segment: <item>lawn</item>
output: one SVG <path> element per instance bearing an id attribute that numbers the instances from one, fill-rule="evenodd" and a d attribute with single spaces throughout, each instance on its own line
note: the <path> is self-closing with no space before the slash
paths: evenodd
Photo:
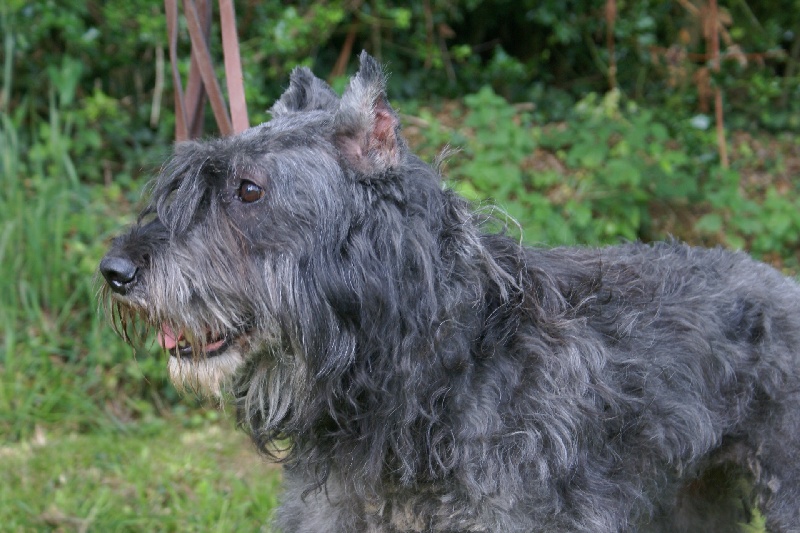
<path id="1" fill-rule="evenodd" d="M 267 531 L 266 521 L 275 505 L 281 469 L 260 457 L 242 432 L 235 430 L 229 417 L 215 421 L 205 422 L 196 428 L 186 428 L 177 420 L 152 419 L 117 431 L 109 430 L 83 434 L 48 432 L 38 427 L 27 441 L 0 445 L 0 531 L 182 531 Z"/>

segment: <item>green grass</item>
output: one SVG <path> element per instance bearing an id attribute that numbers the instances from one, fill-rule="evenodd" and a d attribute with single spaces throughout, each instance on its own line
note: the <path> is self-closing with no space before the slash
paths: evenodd
<path id="1" fill-rule="evenodd" d="M 266 523 L 275 504 L 281 470 L 259 457 L 244 434 L 233 429 L 231 423 L 213 423 L 194 430 L 157 419 L 122 432 L 96 432 L 89 434 L 49 434 L 42 430 L 36 431 L 30 440 L 0 447 L 0 531 L 184 531 L 221 532 L 266 530 Z"/>
<path id="2" fill-rule="evenodd" d="M 25 439 L 36 424 L 65 423 L 73 429 L 102 426 L 104 408 L 122 397 L 129 397 L 132 390 L 120 391 L 123 376 L 133 374 L 129 351 L 117 342 L 97 310 L 94 278 L 96 266 L 105 244 L 101 236 L 120 223 L 120 217 L 111 215 L 114 205 L 101 189 L 84 186 L 68 178 L 61 154 L 54 154 L 45 147 L 55 134 L 48 132 L 46 143 L 40 139 L 19 139 L 11 118 L 0 114 L 0 268 L 0 415 L 0 432 L 7 439 Z"/>
<path id="3" fill-rule="evenodd" d="M 0 531 L 258 531 L 265 528 L 279 491 L 280 469 L 258 456 L 243 433 L 235 431 L 231 417 L 177 394 L 167 379 L 163 353 L 135 353 L 116 337 L 98 309 L 96 267 L 112 235 L 131 220 L 141 183 L 127 190 L 116 182 L 106 186 L 82 184 L 68 155 L 69 136 L 56 105 L 51 104 L 50 119 L 31 131 L 21 128 L 22 118 L 0 113 Z"/>

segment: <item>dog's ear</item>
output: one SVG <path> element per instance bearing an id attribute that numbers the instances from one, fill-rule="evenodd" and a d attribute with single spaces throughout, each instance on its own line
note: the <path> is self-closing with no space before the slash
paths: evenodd
<path id="1" fill-rule="evenodd" d="M 363 51 L 360 56 L 360 69 L 350 82 L 341 99 L 334 123 L 336 144 L 341 154 L 353 168 L 366 175 L 380 174 L 399 164 L 403 142 L 400 136 L 400 126 L 398 117 L 387 101 L 385 90 L 386 80 L 382 69 L 376 60 Z"/>
<path id="2" fill-rule="evenodd" d="M 292 113 L 316 110 L 324 110 L 335 111 L 340 100 L 337 95 L 326 82 L 318 78 L 306 67 L 296 67 L 290 75 L 290 85 L 281 97 L 270 109 L 270 113 L 275 117 Z"/>

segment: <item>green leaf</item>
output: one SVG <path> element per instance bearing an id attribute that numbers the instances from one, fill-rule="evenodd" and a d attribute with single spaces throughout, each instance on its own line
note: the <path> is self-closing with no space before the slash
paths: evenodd
<path id="1" fill-rule="evenodd" d="M 612 159 L 606 165 L 604 171 L 605 180 L 608 184 L 619 187 L 626 186 L 638 186 L 641 181 L 641 171 L 635 164 L 625 159 Z"/>
<path id="2" fill-rule="evenodd" d="M 483 195 L 479 193 L 473 184 L 469 181 L 459 181 L 451 184 L 452 188 L 460 195 L 473 202 L 477 202 L 483 198 Z"/>
<path id="3" fill-rule="evenodd" d="M 594 142 L 590 143 L 580 143 L 576 144 L 568 151 L 567 160 L 570 165 L 574 167 L 580 166 L 592 169 L 600 167 L 605 160 L 608 154 L 608 147 L 604 144 Z"/>
<path id="4" fill-rule="evenodd" d="M 701 217 L 696 223 L 695 228 L 699 231 L 707 233 L 718 233 L 722 229 L 723 219 L 719 213 L 710 213 Z"/>

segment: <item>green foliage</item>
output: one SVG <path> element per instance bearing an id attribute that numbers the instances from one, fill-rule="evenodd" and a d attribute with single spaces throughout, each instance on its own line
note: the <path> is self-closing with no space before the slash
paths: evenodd
<path id="1" fill-rule="evenodd" d="M 749 129 L 754 122 L 765 129 L 773 131 L 800 131 L 800 77 L 786 78 L 782 79 L 764 72 L 757 72 L 743 78 L 729 80 L 729 106 L 731 110 L 730 127 L 738 129 Z"/>
<path id="2" fill-rule="evenodd" d="M 267 119 L 266 110 L 283 89 L 289 70 L 301 63 L 321 74 L 342 74 L 337 63 L 340 53 L 350 50 L 349 66 L 352 71 L 355 53 L 364 47 L 401 75 L 389 78 L 391 95 L 406 99 L 426 92 L 459 97 L 487 86 L 512 101 L 535 101 L 537 121 L 563 120 L 576 100 L 591 92 L 602 94 L 609 88 L 609 57 L 602 1 L 582 0 L 571 2 L 528 0 L 432 0 L 422 3 L 400 3 L 393 0 L 315 2 L 305 0 L 297 2 L 249 2 L 236 6 L 247 96 L 253 124 Z M 118 174 L 134 173 L 160 159 L 150 152 L 169 145 L 174 120 L 171 108 L 171 77 L 167 74 L 163 90 L 157 90 L 157 55 L 167 47 L 163 5 L 144 0 L 87 2 L 77 0 L 30 2 L 11 0 L 1 8 L 3 37 L 5 85 L 0 105 L 18 110 L 27 126 L 47 117 L 51 99 L 70 93 L 74 99 L 59 101 L 67 133 L 73 135 L 71 159 L 81 161 L 80 178 L 100 182 Z M 757 4 L 737 2 L 729 7 L 732 58 L 739 49 L 758 56 L 747 62 L 726 61 L 713 82 L 725 90 L 727 118 L 731 124 L 749 128 L 756 124 L 783 131 L 800 128 L 800 40 L 795 31 L 800 21 L 795 0 L 776 0 Z M 686 116 L 698 102 L 699 85 L 694 78 L 706 62 L 684 58 L 686 53 L 703 54 L 702 15 L 682 8 L 671 0 L 650 0 L 643 2 L 618 2 L 614 28 L 616 76 L 621 93 L 651 107 L 667 106 L 669 113 Z M 189 68 L 188 35 L 181 25 L 180 69 L 185 75 Z M 213 25 L 211 55 L 222 61 L 217 24 Z M 207 126 L 213 132 L 213 120 L 208 112 Z M 96 159 L 85 162 L 89 148 Z M 669 61 L 663 50 L 672 49 Z"/>
<path id="3" fill-rule="evenodd" d="M 709 182 L 706 188 L 706 197 L 712 211 L 700 218 L 696 228 L 702 233 L 714 236 L 729 247 L 739 249 L 747 249 L 757 257 L 779 257 L 782 262 L 793 268 L 798 268 L 795 252 L 800 241 L 800 191 L 797 185 L 793 184 L 790 190 L 779 191 L 771 183 L 763 192 L 749 196 L 742 193 L 742 175 L 736 170 L 720 171 L 715 179 Z"/>
<path id="4" fill-rule="evenodd" d="M 757 158 L 744 143 L 736 159 L 741 169 L 722 170 L 717 163 L 715 141 L 703 116 L 681 121 L 627 101 L 616 90 L 601 96 L 591 93 L 574 107 L 565 123 L 536 126 L 530 108 L 519 109 L 486 87 L 464 99 L 465 116 L 454 113 L 452 119 L 464 127 L 449 131 L 430 112 L 419 111 L 426 125 L 422 132 L 428 146 L 454 145 L 460 152 L 449 159 L 447 174 L 456 190 L 480 205 L 486 197 L 510 218 L 506 222 L 512 232 L 518 228 L 528 242 L 554 244 L 600 244 L 631 240 L 649 240 L 674 236 L 691 241 L 701 239 L 708 244 L 721 243 L 733 248 L 748 249 L 757 257 L 770 259 L 788 268 L 798 268 L 796 249 L 800 238 L 800 191 L 794 180 L 749 191 L 743 188 L 743 171 L 748 171 Z M 652 213 L 666 210 L 697 223 L 666 228 L 653 219 Z"/>
<path id="5" fill-rule="evenodd" d="M 116 231 L 124 223 L 131 220 L 133 210 L 123 192 L 125 179 L 108 187 L 92 187 L 83 183 L 70 153 L 96 151 L 99 147 L 90 145 L 76 147 L 69 112 L 63 113 L 58 101 L 69 107 L 72 92 L 62 90 L 58 95 L 54 88 L 49 117 L 26 135 L 12 116 L 0 113 L 0 278 L 0 314 L 2 342 L 0 365 L 0 432 L 8 439 L 26 438 L 37 424 L 60 423 L 76 430 L 97 427 L 117 417 L 130 418 L 153 412 L 153 404 L 138 401 L 146 387 L 142 370 L 165 387 L 163 363 L 151 368 L 150 358 L 137 363 L 116 339 L 96 305 L 96 266 L 106 247 L 104 236 Z"/>
<path id="6" fill-rule="evenodd" d="M 684 203 L 697 200 L 699 177 L 696 163 L 685 151 L 669 145 L 672 137 L 668 127 L 651 112 L 632 105 L 621 106 L 619 92 L 611 92 L 601 98 L 591 93 L 576 106 L 571 121 L 542 129 L 533 125 L 530 112 L 521 112 L 487 87 L 465 98 L 467 114 L 462 121 L 468 130 L 448 140 L 463 150 L 463 156 L 451 157 L 449 174 L 455 181 L 454 188 L 475 201 L 489 196 L 521 225 L 525 238 L 532 242 L 597 244 L 654 237 L 649 232 L 649 208 L 653 202 Z M 430 144 L 443 144 L 440 128 L 433 127 L 427 133 Z"/>
<path id="7" fill-rule="evenodd" d="M 4 35 L 3 52 L 8 66 L 2 79 L 8 102 L 0 101 L 0 111 L 14 110 L 15 124 L 42 139 L 53 137 L 39 146 L 64 151 L 53 143 L 63 139 L 68 141 L 64 155 L 80 164 L 68 172 L 82 180 L 99 182 L 119 173 L 129 174 L 131 169 L 139 170 L 152 157 L 145 151 L 162 143 L 170 144 L 165 135 L 171 131 L 172 116 L 151 127 L 148 123 L 155 104 L 152 92 L 154 73 L 154 47 L 164 42 L 165 25 L 161 8 L 147 1 L 91 3 L 74 0 L 61 2 L 13 2 L 0 8 L 0 29 Z M 33 157 L 45 160 L 49 155 L 38 153 Z"/>

